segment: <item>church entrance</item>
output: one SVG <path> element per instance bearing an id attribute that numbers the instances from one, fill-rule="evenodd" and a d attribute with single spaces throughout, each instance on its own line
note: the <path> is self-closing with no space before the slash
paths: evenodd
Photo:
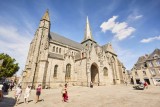
<path id="1" fill-rule="evenodd" d="M 91 66 L 91 82 L 95 85 L 99 85 L 99 75 L 98 68 L 97 64 L 93 63 Z"/>

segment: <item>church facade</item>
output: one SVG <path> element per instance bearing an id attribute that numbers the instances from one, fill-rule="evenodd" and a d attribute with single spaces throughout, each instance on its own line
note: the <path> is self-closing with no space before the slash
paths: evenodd
<path id="1" fill-rule="evenodd" d="M 118 58 L 112 47 L 111 43 L 106 44 L 102 46 L 98 45 L 98 44 L 93 38 L 88 18 L 87 19 L 85 31 L 84 40 L 80 43 L 73 41 L 58 34 L 51 32 L 50 29 L 51 24 L 50 21 L 49 13 L 47 10 L 44 15 L 40 21 L 39 27 L 35 33 L 33 40 L 31 41 L 27 59 L 24 72 L 23 73 L 23 78 L 22 82 L 23 86 L 29 85 L 36 86 L 39 84 L 42 84 L 43 88 L 48 87 L 52 88 L 56 87 L 61 86 L 65 83 L 67 83 L 70 85 L 74 85 L 89 86 L 90 82 L 98 86 L 102 85 L 119 84 L 124 83 L 124 76 L 125 68 Z"/>

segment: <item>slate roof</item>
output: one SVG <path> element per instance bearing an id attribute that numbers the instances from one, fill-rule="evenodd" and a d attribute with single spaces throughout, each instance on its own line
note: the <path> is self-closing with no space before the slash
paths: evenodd
<path id="1" fill-rule="evenodd" d="M 147 57 L 145 56 L 141 56 L 140 58 L 139 56 L 137 63 L 135 64 L 136 68 L 137 69 L 141 69 L 141 66 L 144 66 L 144 62 L 146 61 Z"/>
<path id="2" fill-rule="evenodd" d="M 82 51 L 83 47 L 82 49 L 82 44 L 79 43 L 64 37 L 65 36 L 62 36 L 56 33 L 50 32 L 50 36 L 52 40 L 63 44 L 66 45 L 79 49 L 81 49 Z"/>
<path id="3" fill-rule="evenodd" d="M 155 49 L 149 56 L 147 60 L 152 60 L 156 54 L 159 58 L 160 56 L 160 49 Z"/>
<path id="4" fill-rule="evenodd" d="M 63 55 L 58 54 L 49 52 L 49 56 L 47 57 L 51 58 L 62 59 L 63 59 Z"/>

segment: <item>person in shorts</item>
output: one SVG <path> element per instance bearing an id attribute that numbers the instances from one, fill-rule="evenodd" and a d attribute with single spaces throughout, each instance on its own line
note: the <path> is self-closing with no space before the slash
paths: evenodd
<path id="1" fill-rule="evenodd" d="M 41 85 L 40 83 L 36 89 L 36 96 L 37 100 L 36 98 L 36 104 L 39 100 L 39 96 L 40 98 L 42 87 L 41 89 Z"/>

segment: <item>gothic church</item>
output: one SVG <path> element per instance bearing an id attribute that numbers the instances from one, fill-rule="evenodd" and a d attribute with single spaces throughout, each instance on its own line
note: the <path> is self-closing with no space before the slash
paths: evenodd
<path id="1" fill-rule="evenodd" d="M 111 43 L 106 44 L 102 46 L 98 45 L 98 44 L 93 38 L 88 18 L 87 16 L 84 40 L 80 43 L 76 42 L 58 34 L 51 32 L 50 29 L 51 24 L 48 9 L 40 21 L 39 27 L 35 33 L 33 40 L 31 41 L 27 59 L 24 72 L 23 71 L 23 76 L 22 83 L 24 87 L 28 85 L 37 86 L 38 84 L 42 84 L 43 88 L 48 87 L 52 88 L 61 86 L 67 82 L 70 86 L 75 85 L 85 86 L 89 86 L 90 82 L 91 82 L 96 86 L 115 84 L 119 84 L 124 83 L 124 76 L 125 68 L 118 58 L 112 47 Z"/>

